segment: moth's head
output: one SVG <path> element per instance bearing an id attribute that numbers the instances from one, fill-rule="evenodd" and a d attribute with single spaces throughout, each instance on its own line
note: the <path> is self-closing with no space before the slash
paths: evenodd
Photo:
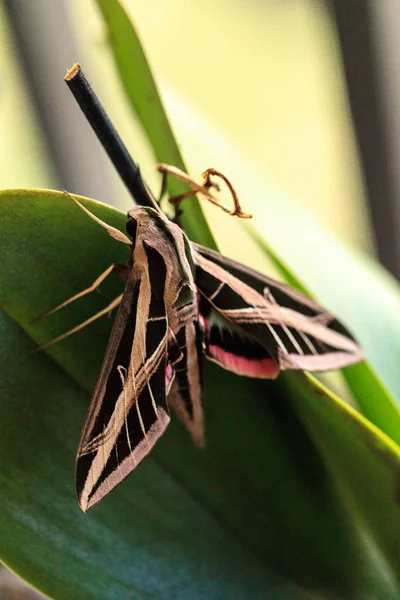
<path id="1" fill-rule="evenodd" d="M 153 239 L 160 239 L 165 238 L 169 240 L 176 235 L 182 235 L 181 229 L 169 220 L 167 216 L 161 211 L 156 210 L 150 207 L 134 206 L 128 213 L 128 219 L 126 225 L 126 231 L 134 243 L 138 241 L 139 236 L 149 242 Z"/>
<path id="2" fill-rule="evenodd" d="M 169 256 L 169 263 L 177 265 L 177 269 L 181 272 L 186 274 L 188 280 L 193 280 L 195 268 L 190 243 L 182 230 L 178 225 L 174 223 L 162 212 L 149 207 L 135 206 L 128 213 L 128 220 L 126 226 L 126 230 L 132 240 L 132 247 L 136 249 L 145 245 L 150 246 L 162 256 Z"/>
<path id="3" fill-rule="evenodd" d="M 128 211 L 128 219 L 126 225 L 126 231 L 133 241 L 135 240 L 139 230 L 144 228 L 147 229 L 151 225 L 162 228 L 169 222 L 167 218 L 163 213 L 150 207 L 136 206 Z"/>

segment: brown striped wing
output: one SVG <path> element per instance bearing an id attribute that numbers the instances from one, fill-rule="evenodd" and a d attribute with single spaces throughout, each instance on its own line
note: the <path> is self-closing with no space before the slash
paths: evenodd
<path id="1" fill-rule="evenodd" d="M 199 310 L 205 337 L 205 351 L 208 357 L 230 370 L 242 374 L 255 377 L 276 377 L 281 369 L 301 369 L 313 371 L 324 371 L 339 368 L 361 360 L 363 356 L 361 349 L 348 331 L 330 313 L 296 290 L 262 275 L 253 270 L 201 246 L 193 244 L 196 267 L 196 284 L 200 293 Z"/>
<path id="2" fill-rule="evenodd" d="M 163 296 L 155 294 L 147 277 L 143 277 L 128 281 L 111 334 L 105 357 L 78 448 L 76 464 L 76 484 L 78 498 L 81 508 L 85 510 L 95 504 L 124 479 L 148 453 L 165 430 L 170 421 L 166 401 L 166 386 L 171 378 L 171 368 L 167 362 L 168 325 Z M 156 276 L 163 277 L 159 271 Z"/>
<path id="3" fill-rule="evenodd" d="M 128 214 L 127 231 L 132 240 L 130 265 L 127 283 L 115 321 L 79 445 L 76 462 L 76 487 L 81 509 L 86 510 L 100 500 L 126 477 L 151 450 L 169 423 L 167 394 L 173 407 L 198 444 L 202 438 L 201 385 L 198 338 L 196 326 L 197 312 L 197 293 L 193 279 L 194 267 L 190 244 L 181 229 L 161 213 L 147 207 L 133 207 Z"/>

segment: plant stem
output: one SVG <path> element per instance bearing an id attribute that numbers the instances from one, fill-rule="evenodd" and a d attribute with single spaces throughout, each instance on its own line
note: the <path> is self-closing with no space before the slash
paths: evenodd
<path id="1" fill-rule="evenodd" d="M 77 62 L 72 68 L 68 70 L 64 79 L 113 164 L 128 190 L 137 204 L 159 209 L 149 190 L 142 179 L 139 167 L 133 160 L 115 128 L 105 111 L 80 66 Z"/>

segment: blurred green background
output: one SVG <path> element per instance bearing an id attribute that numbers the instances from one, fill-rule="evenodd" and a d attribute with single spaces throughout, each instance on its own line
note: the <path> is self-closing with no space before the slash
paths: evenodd
<path id="1" fill-rule="evenodd" d="M 348 245 L 369 254 L 385 254 L 372 218 L 375 197 L 365 184 L 362 153 L 352 118 L 344 71 L 346 31 L 341 28 L 339 3 L 316 0 L 229 0 L 195 2 L 186 0 L 125 0 L 140 35 L 186 163 L 195 176 L 211 165 L 225 173 L 237 187 L 244 209 L 267 218 L 266 210 L 274 210 L 273 203 L 264 201 L 267 197 L 284 195 L 310 213 L 329 231 Z M 74 0 L 11 0 L 0 2 L 0 188 L 64 188 L 127 209 L 132 202 L 75 104 L 63 80 L 65 70 L 79 60 L 130 151 L 153 189 L 159 189 L 153 156 L 144 135 L 125 98 L 108 44 L 106 29 L 95 2 Z M 237 236 L 239 226 L 211 207 L 205 207 L 222 252 L 238 257 Z M 241 232 L 240 259 L 262 269 L 266 261 L 263 251 Z M 4 598 L 17 597 L 9 577 L 4 582 Z M 369 16 L 382 36 L 382 22 Z M 387 249 L 395 248 L 395 241 L 387 237 Z M 392 218 L 382 210 L 381 220 Z"/>
<path id="2" fill-rule="evenodd" d="M 252 186 L 252 172 L 256 173 L 258 185 L 277 188 L 314 212 L 327 227 L 349 243 L 371 252 L 374 246 L 363 190 L 362 179 L 346 93 L 333 17 L 327 5 L 312 0 L 260 1 L 256 0 L 205 2 L 144 0 L 129 3 L 183 152 L 192 172 L 197 174 L 209 166 L 215 166 L 232 178 L 245 206 L 250 194 L 263 209 L 263 190 Z M 147 179 L 154 181 L 152 157 L 144 153 L 143 142 L 131 125 L 131 115 L 121 91 L 110 54 L 103 22 L 94 3 L 71 0 L 49 4 L 37 0 L 23 7 L 27 14 L 23 17 L 25 33 L 30 20 L 33 35 L 44 32 L 40 39 L 44 46 L 36 57 L 45 62 L 46 81 L 41 84 L 39 109 L 29 96 L 30 81 L 25 78 L 16 40 L 3 7 L 1 22 L 1 95 L 0 100 L 1 148 L 0 178 L 2 187 L 42 187 L 59 188 L 61 181 L 54 163 L 53 149 L 46 144 L 48 129 L 40 118 L 40 111 L 51 111 L 61 119 L 64 106 L 73 103 L 63 81 L 64 68 L 79 60 L 136 159 L 143 165 Z M 130 201 L 109 166 L 104 173 L 103 165 L 94 165 L 100 189 L 102 178 L 107 192 L 100 198 L 122 206 L 129 206 Z M 92 134 L 82 121 L 75 138 L 59 140 L 59 145 L 79 156 L 85 153 L 85 141 Z M 73 48 L 60 51 L 64 63 L 57 56 L 57 42 L 50 46 L 51 36 L 45 31 L 47 14 L 48 25 L 57 30 L 64 29 L 63 38 L 71 35 Z M 53 106 L 44 99 L 46 85 L 50 91 L 57 87 L 63 105 Z M 74 186 L 71 180 L 68 190 L 98 197 Z M 13 14 L 25 4 L 13 2 Z"/>

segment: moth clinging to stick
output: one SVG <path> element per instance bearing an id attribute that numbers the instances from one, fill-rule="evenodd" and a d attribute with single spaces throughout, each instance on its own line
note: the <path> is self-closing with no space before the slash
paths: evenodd
<path id="1" fill-rule="evenodd" d="M 239 375 L 261 378 L 276 378 L 282 370 L 326 371 L 343 367 L 363 359 L 362 351 L 350 333 L 330 313 L 296 290 L 255 271 L 214 251 L 189 241 L 182 229 L 162 212 L 142 180 L 141 175 L 97 101 L 96 113 L 85 111 L 114 163 L 139 204 L 129 211 L 125 235 L 90 215 L 115 238 L 129 246 L 129 266 L 119 270 L 126 282 L 124 293 L 111 306 L 119 306 L 78 448 L 76 468 L 76 483 L 79 502 L 83 510 L 93 506 L 127 476 L 149 452 L 167 427 L 171 408 L 188 430 L 196 446 L 204 445 L 202 402 L 202 356 Z M 189 184 L 191 189 L 178 199 L 197 193 L 231 213 L 246 219 L 231 183 L 215 169 L 207 170 L 200 184 L 176 168 L 160 165 L 160 172 L 173 174 Z M 234 203 L 233 210 L 222 204 L 214 194 L 211 176 L 223 177 L 231 192 Z M 67 80 L 73 92 L 83 75 L 78 67 Z M 76 96 L 81 104 L 86 101 L 81 88 Z M 51 312 L 80 297 L 81 292 Z M 96 282 L 100 281 L 112 271 L 110 267 Z M 85 90 L 92 93 L 85 79 Z"/>

